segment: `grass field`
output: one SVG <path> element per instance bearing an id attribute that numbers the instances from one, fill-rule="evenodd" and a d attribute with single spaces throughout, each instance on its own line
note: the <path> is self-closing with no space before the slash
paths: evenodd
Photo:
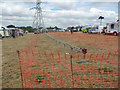
<path id="1" fill-rule="evenodd" d="M 29 68 L 30 69 L 32 73 L 29 75 L 33 75 L 35 78 L 34 74 L 41 76 L 41 74 L 46 76 L 43 83 L 36 86 L 36 83 L 32 83 L 33 87 L 41 87 L 45 88 L 50 87 L 57 88 L 61 87 L 60 82 L 63 86 L 68 88 L 73 87 L 71 82 L 72 82 L 71 72 L 70 65 L 70 55 L 66 55 L 67 54 L 65 53 L 70 53 L 72 52 L 74 54 L 72 60 L 73 58 L 73 66 L 74 74 L 73 72 L 75 83 L 74 87 L 78 88 L 82 88 L 86 87 L 91 88 L 103 87 L 101 88 L 108 87 L 106 88 L 113 87 L 117 87 L 117 76 L 118 72 L 117 67 L 117 54 L 114 58 L 114 60 L 112 59 L 114 55 L 114 51 L 118 48 L 117 37 L 113 36 L 92 35 L 88 35 L 79 33 L 75 33 L 72 35 L 69 33 L 51 33 L 49 34 L 53 36 L 56 38 L 63 40 L 68 43 L 75 46 L 82 48 L 87 48 L 88 52 L 86 58 L 86 59 L 90 58 L 88 59 L 91 61 L 80 64 L 81 63 L 76 63 L 77 61 L 83 59 L 83 54 L 75 51 L 71 51 L 71 49 L 66 47 L 63 45 L 59 43 L 59 44 L 55 42 L 51 39 L 44 35 L 28 34 L 22 37 L 12 38 L 7 38 L 3 39 L 3 53 L 2 57 L 3 57 L 2 63 L 3 71 L 3 85 L 2 83 L 3 88 L 22 88 L 21 74 L 19 60 L 17 53 L 17 50 L 27 50 L 30 55 L 31 55 L 31 49 L 34 49 L 34 51 L 36 59 L 31 59 L 30 62 L 34 62 L 32 64 L 28 62 L 26 57 L 24 52 L 23 51 L 24 60 L 26 60 L 23 64 L 25 70 Z M 97 53 L 101 53 L 100 55 L 106 54 L 104 55 L 107 55 L 101 58 L 96 58 Z M 109 61 L 107 58 L 108 52 L 111 52 L 111 57 L 109 57 Z M 37 54 L 39 50 L 40 54 L 41 52 L 42 61 L 40 61 L 40 56 Z M 53 60 L 51 56 L 51 52 L 54 53 L 54 61 L 51 60 Z M 33 37 L 36 37 L 39 36 L 39 37 L 36 43 Z M 61 53 L 61 57 L 62 58 L 58 59 L 58 55 L 59 51 Z M 46 56 L 48 57 L 46 60 L 45 53 L 43 52 L 47 52 Z M 60 72 L 62 72 L 62 77 L 61 79 Z M 81 81 L 77 81 L 77 78 L 81 79 L 79 80 Z M 89 56 L 93 54 L 92 58 Z M 66 60 L 64 56 L 64 54 L 67 58 Z M 106 67 L 107 69 L 109 71 L 106 71 Z M 100 75 L 101 71 L 103 73 Z M 39 69 L 40 70 L 42 71 L 40 73 Z M 29 63 L 28 65 L 25 63 Z M 111 48 L 108 47 L 111 46 Z M 31 58 L 33 58 L 32 55 Z M 58 77 L 58 78 L 55 77 L 59 76 Z M 47 84 L 51 83 L 50 84 L 50 85 Z M 28 72 L 27 70 L 26 73 Z M 105 79 L 100 79 L 103 78 Z M 28 87 L 30 86 L 25 86 Z"/>

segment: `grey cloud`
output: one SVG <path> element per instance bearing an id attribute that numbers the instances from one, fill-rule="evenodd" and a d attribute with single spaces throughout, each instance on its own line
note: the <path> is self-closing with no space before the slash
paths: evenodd
<path id="1" fill-rule="evenodd" d="M 0 4 L 1 6 L 0 5 L 1 11 L 3 13 L 0 13 L 4 16 L 16 16 L 20 17 L 27 16 L 33 16 L 34 12 L 33 14 L 33 11 L 28 10 L 30 9 L 24 8 L 21 6 L 17 6 L 13 4 L 14 5 L 5 4 L 1 5 L 3 4 Z"/>
<path id="2" fill-rule="evenodd" d="M 103 0 L 105 1 L 97 0 L 89 0 L 87 1 L 94 2 L 118 2 L 120 0 Z"/>
<path id="3" fill-rule="evenodd" d="M 45 25 L 48 26 L 56 26 L 65 27 L 77 25 L 91 24 L 92 26 L 95 23 L 99 23 L 99 20 L 97 18 L 99 17 L 100 13 L 101 10 L 97 9 L 98 8 L 93 8 L 89 10 L 86 11 L 81 9 L 82 10 L 77 9 L 79 10 L 74 10 L 69 8 L 69 5 L 66 5 L 66 7 L 64 7 L 65 3 L 62 7 L 62 3 L 57 3 L 59 4 L 55 6 L 57 7 L 58 6 L 65 8 L 63 10 L 57 11 L 44 12 L 43 15 L 45 21 Z M 18 7 L 18 5 L 16 9 L 16 6 L 13 6 L 7 7 L 7 3 L 6 5 L 1 8 L 3 8 L 3 12 L 2 17 L 3 15 L 2 23 L 5 25 L 13 23 L 13 24 L 22 26 L 23 25 L 32 25 L 33 15 L 34 17 L 34 12 L 33 10 L 31 11 L 21 6 L 22 7 Z M 111 21 L 115 21 L 117 16 L 117 15 L 118 14 L 113 11 L 102 11 L 104 16 L 105 16 L 104 24 L 105 22 L 109 22 L 111 19 Z M 51 7 L 47 6 L 46 9 L 51 9 Z M 52 9 L 54 7 L 53 5 Z M 13 9 L 15 10 L 12 10 Z"/>

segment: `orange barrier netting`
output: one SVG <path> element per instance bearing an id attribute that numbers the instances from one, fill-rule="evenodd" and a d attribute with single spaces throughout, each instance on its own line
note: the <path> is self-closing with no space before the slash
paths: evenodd
<path id="1" fill-rule="evenodd" d="M 18 52 L 19 60 L 20 60 L 22 81 L 23 87 L 24 89 L 29 88 L 118 88 L 118 51 L 115 51 L 113 55 L 113 53 L 103 53 L 83 54 L 67 54 L 60 52 L 62 53 L 54 53 L 49 51 L 45 51 L 35 50 L 35 46 L 39 38 L 39 37 L 42 34 L 35 36 L 31 41 L 28 47 L 29 48 L 30 46 L 30 49 L 24 49 Z"/>
<path id="2" fill-rule="evenodd" d="M 86 54 L 87 55 L 79 54 L 73 54 L 55 53 L 47 51 L 33 50 L 22 50 L 19 52 L 19 56 L 22 74 L 22 78 L 23 88 L 118 88 L 118 56 L 117 58 L 118 53 L 117 50 L 114 54 L 110 53 L 106 53 Z"/>

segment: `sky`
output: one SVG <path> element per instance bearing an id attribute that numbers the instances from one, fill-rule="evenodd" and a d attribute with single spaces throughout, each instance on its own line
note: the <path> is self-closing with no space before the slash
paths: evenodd
<path id="1" fill-rule="evenodd" d="M 99 25 L 100 20 L 98 18 L 99 16 L 103 16 L 104 17 L 103 24 L 104 25 L 109 22 L 116 22 L 118 19 L 118 4 L 119 0 L 104 0 L 106 1 L 100 0 L 40 0 L 43 2 L 41 6 L 43 11 L 42 13 L 45 26 L 46 27 L 52 26 L 56 26 L 60 27 L 65 28 L 72 26 L 85 25 Z M 32 26 L 34 18 L 35 13 L 35 9 L 29 9 L 36 6 L 36 0 L 0 0 L 0 26 L 4 26 L 11 25 L 11 24 L 17 26 Z"/>

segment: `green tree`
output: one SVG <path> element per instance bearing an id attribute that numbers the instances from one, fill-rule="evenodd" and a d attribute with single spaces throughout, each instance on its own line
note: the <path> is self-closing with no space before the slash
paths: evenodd
<path id="1" fill-rule="evenodd" d="M 15 26 L 13 25 L 8 25 L 7 28 L 15 28 Z"/>
<path id="2" fill-rule="evenodd" d="M 54 27 L 57 31 L 58 27 L 57 26 Z"/>
<path id="3" fill-rule="evenodd" d="M 28 26 L 24 27 L 26 26 L 22 26 L 20 27 L 16 27 L 25 31 L 33 32 L 37 29 L 30 27 L 32 26 Z"/>

